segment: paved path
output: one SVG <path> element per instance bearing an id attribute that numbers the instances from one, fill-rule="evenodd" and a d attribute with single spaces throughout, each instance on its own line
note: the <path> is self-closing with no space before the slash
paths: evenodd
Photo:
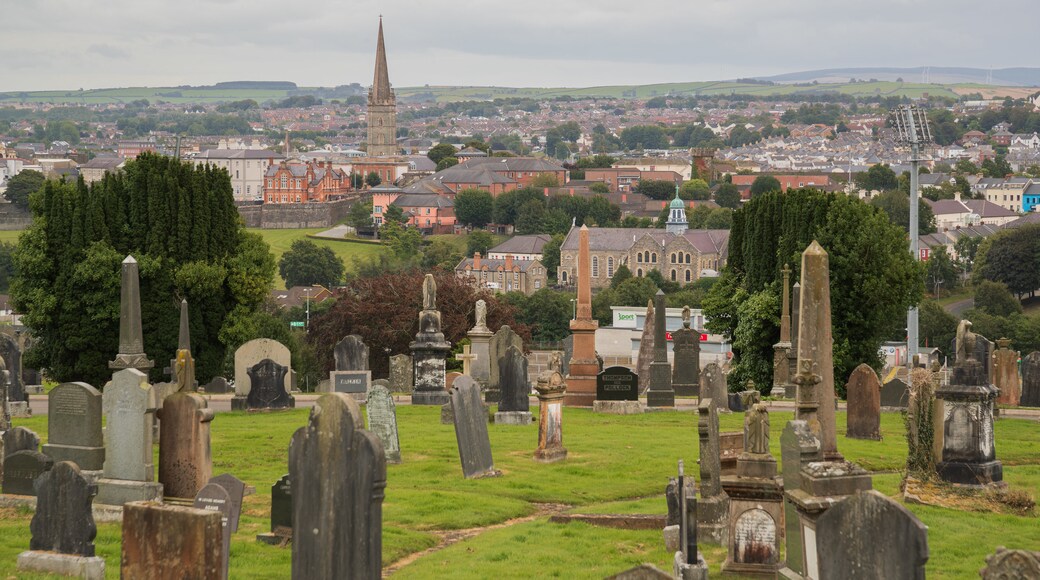
<path id="1" fill-rule="evenodd" d="M 953 315 L 958 316 L 974 306 L 974 298 L 967 298 L 965 299 L 949 303 L 944 306 L 944 310 Z"/>

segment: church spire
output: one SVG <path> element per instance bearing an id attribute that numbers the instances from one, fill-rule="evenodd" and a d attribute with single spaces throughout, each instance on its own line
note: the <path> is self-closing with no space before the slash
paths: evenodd
<path id="1" fill-rule="evenodd" d="M 389 79 L 384 40 L 382 21 L 382 17 L 380 16 L 378 32 L 377 48 L 373 83 L 370 95 L 370 102 L 384 102 L 390 98 L 392 94 Z"/>

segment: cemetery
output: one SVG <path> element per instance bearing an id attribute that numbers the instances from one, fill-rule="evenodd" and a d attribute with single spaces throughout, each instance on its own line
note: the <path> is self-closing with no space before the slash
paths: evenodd
<path id="1" fill-rule="evenodd" d="M 137 261 L 128 256 L 122 265 L 119 342 L 107 384 L 63 383 L 48 389 L 46 414 L 12 417 L 4 396 L 0 512 L 0 574 L 37 579 L 53 574 L 87 578 L 487 578 L 491 577 L 640 578 L 776 577 L 791 578 L 1035 578 L 1040 572 L 1040 527 L 1034 503 L 1040 484 L 1040 413 L 1022 408 L 1040 392 L 1035 352 L 1023 359 L 1021 376 L 1011 367 L 1007 341 L 990 342 L 961 321 L 948 369 L 913 367 L 899 386 L 862 364 L 848 377 L 835 377 L 828 253 L 815 241 L 803 252 L 793 299 L 784 294 L 773 375 L 777 396 L 763 398 L 752 382 L 727 389 L 727 365 L 701 364 L 686 308 L 673 363 L 667 359 L 664 294 L 648 305 L 647 333 L 636 365 L 604 367 L 596 352 L 588 274 L 588 233 L 582 227 L 571 353 L 554 353 L 545 372 L 532 372 L 523 338 L 506 326 L 489 329 L 484 301 L 474 303 L 470 346 L 457 355 L 464 373 L 445 370 L 452 346 L 445 338 L 434 275 L 425 276 L 416 334 L 408 353 L 391 353 L 390 375 L 373 378 L 370 349 L 359 335 L 345 335 L 335 345 L 335 367 L 317 394 L 299 392 L 287 347 L 271 339 L 252 339 L 234 352 L 234 392 L 211 394 L 196 381 L 187 302 L 181 301 L 178 343 L 166 383 L 151 383 L 145 373 L 155 365 L 144 349 Z M 836 403 L 837 384 L 847 385 L 847 402 Z M 999 385 L 1008 385 L 1016 401 L 1002 399 Z M 11 371 L 0 374 L 6 394 Z"/>

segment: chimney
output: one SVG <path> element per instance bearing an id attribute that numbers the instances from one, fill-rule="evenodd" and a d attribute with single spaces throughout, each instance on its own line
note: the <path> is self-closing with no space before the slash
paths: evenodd
<path id="1" fill-rule="evenodd" d="M 481 254 L 480 252 L 476 252 L 474 253 L 473 264 L 473 269 L 479 271 L 480 269 L 481 263 Z"/>
<path id="2" fill-rule="evenodd" d="M 955 193 L 955 201 L 960 202 L 961 202 L 961 194 L 960 190 L 956 190 Z"/>
<path id="3" fill-rule="evenodd" d="M 505 270 L 510 273 L 513 269 L 513 257 L 511 254 L 507 254 L 505 258 Z"/>

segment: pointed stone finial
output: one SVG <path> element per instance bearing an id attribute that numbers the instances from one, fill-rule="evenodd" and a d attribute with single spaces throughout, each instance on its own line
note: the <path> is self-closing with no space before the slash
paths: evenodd
<path id="1" fill-rule="evenodd" d="M 582 225 L 579 231 L 578 271 L 577 292 L 577 303 L 576 320 L 592 320 L 591 294 L 591 262 L 588 226 Z"/>
<path id="2" fill-rule="evenodd" d="M 186 299 L 182 299 L 180 306 L 179 337 L 178 342 L 178 350 L 191 350 L 188 311 L 188 304 Z"/>
<path id="3" fill-rule="evenodd" d="M 108 364 L 110 368 L 116 370 L 131 368 L 146 372 L 154 366 L 154 362 L 148 359 L 143 349 L 143 335 L 141 317 L 139 276 L 138 262 L 129 254 L 122 263 L 121 278 L 120 325 L 119 350 L 115 359 Z"/>

